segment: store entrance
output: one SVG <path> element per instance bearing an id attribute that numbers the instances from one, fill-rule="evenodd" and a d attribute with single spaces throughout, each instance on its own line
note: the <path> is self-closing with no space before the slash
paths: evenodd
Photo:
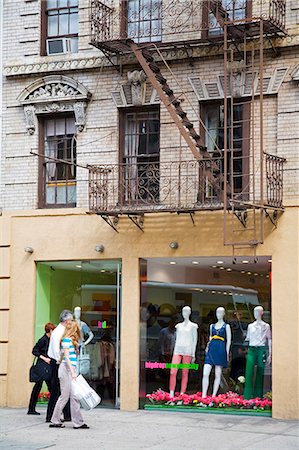
<path id="1" fill-rule="evenodd" d="M 119 398 L 120 322 L 121 288 L 121 262 L 116 260 L 112 261 L 79 260 L 75 261 L 50 261 L 37 263 L 36 316 L 36 325 L 35 334 L 36 340 L 42 336 L 45 323 L 50 322 L 58 324 L 60 312 L 64 309 L 69 309 L 73 312 L 80 325 L 83 341 L 79 359 L 79 370 L 89 383 L 98 393 L 102 399 L 100 407 L 119 408 Z"/>

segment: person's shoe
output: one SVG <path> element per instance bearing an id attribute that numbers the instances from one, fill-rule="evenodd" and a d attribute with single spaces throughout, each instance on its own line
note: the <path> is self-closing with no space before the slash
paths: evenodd
<path id="1" fill-rule="evenodd" d="M 30 415 L 40 415 L 40 413 L 36 411 L 28 411 L 27 414 Z"/>
<path id="2" fill-rule="evenodd" d="M 62 423 L 56 424 L 54 423 L 50 423 L 49 427 L 52 428 L 63 428 L 66 426 Z"/>
<path id="3" fill-rule="evenodd" d="M 86 424 L 84 424 L 78 427 L 72 427 L 75 429 L 89 429 L 90 427 Z"/>
<path id="4" fill-rule="evenodd" d="M 52 421 L 50 419 L 46 419 L 46 423 L 50 423 Z"/>

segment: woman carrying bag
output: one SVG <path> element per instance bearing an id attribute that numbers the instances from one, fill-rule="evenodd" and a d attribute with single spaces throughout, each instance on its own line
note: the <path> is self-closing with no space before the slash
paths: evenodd
<path id="1" fill-rule="evenodd" d="M 51 333 L 55 329 L 55 325 L 49 322 L 45 324 L 45 333 L 38 341 L 33 348 L 32 353 L 37 358 L 50 366 L 51 360 L 47 355 Z M 44 379 L 35 383 L 31 395 L 27 415 L 39 415 L 41 414 L 35 410 L 39 394 L 41 390 Z M 48 388 L 49 392 L 51 392 L 51 384 L 49 380 L 45 380 Z"/>
<path id="2" fill-rule="evenodd" d="M 81 334 L 79 326 L 76 321 L 71 321 L 66 325 L 64 334 L 61 340 L 61 360 L 58 372 L 61 394 L 57 401 L 51 420 L 49 427 L 54 428 L 64 428 L 64 425 L 61 420 L 62 411 L 69 399 L 70 401 L 71 419 L 73 424 L 73 428 L 78 429 L 90 429 L 84 422 L 80 410 L 80 403 L 75 398 L 72 391 L 72 380 L 77 378 L 77 369 L 78 357 L 79 343 L 81 340 Z"/>

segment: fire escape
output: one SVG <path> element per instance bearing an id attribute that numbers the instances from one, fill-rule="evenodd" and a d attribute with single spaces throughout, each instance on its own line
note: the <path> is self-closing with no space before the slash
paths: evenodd
<path id="1" fill-rule="evenodd" d="M 165 212 L 189 213 L 192 219 L 195 211 L 220 209 L 224 211 L 224 244 L 233 246 L 233 251 L 245 247 L 256 248 L 264 239 L 264 221 L 267 216 L 276 227 L 279 214 L 283 211 L 282 196 L 284 159 L 264 151 L 263 134 L 263 100 L 265 81 L 263 74 L 264 42 L 269 41 L 275 51 L 272 40 L 277 35 L 285 34 L 285 0 L 267 0 L 258 4 L 249 0 L 157 0 L 135 1 L 91 0 L 91 44 L 100 50 L 115 64 L 119 59 L 133 54 L 178 129 L 180 138 L 191 152 L 192 160 L 179 159 L 164 162 L 143 164 L 132 168 L 126 164 L 89 166 L 89 187 L 90 211 L 100 215 L 117 232 L 118 217 L 124 213 L 143 231 L 144 213 Z M 183 49 L 187 51 L 203 45 L 223 46 L 223 61 L 224 145 L 220 150 L 215 142 L 215 151 L 211 152 L 206 146 L 203 138 L 196 129 L 182 105 L 182 96 L 186 100 L 187 96 L 170 85 L 166 78 L 165 72 L 172 78 L 176 78 L 162 53 L 162 49 Z M 234 106 L 241 102 L 240 86 L 247 83 L 247 101 L 250 105 L 248 155 L 235 155 L 235 131 L 238 127 L 238 122 L 234 115 Z M 199 116 L 198 120 L 204 130 L 205 125 Z M 242 174 L 238 167 L 242 158 Z"/>

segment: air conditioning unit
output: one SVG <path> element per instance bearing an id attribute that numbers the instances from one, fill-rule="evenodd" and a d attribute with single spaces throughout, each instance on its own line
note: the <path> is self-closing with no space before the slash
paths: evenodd
<path id="1" fill-rule="evenodd" d="M 46 44 L 47 55 L 54 55 L 66 53 L 70 53 L 71 51 L 71 39 L 69 38 L 57 38 L 53 39 L 47 39 Z"/>

